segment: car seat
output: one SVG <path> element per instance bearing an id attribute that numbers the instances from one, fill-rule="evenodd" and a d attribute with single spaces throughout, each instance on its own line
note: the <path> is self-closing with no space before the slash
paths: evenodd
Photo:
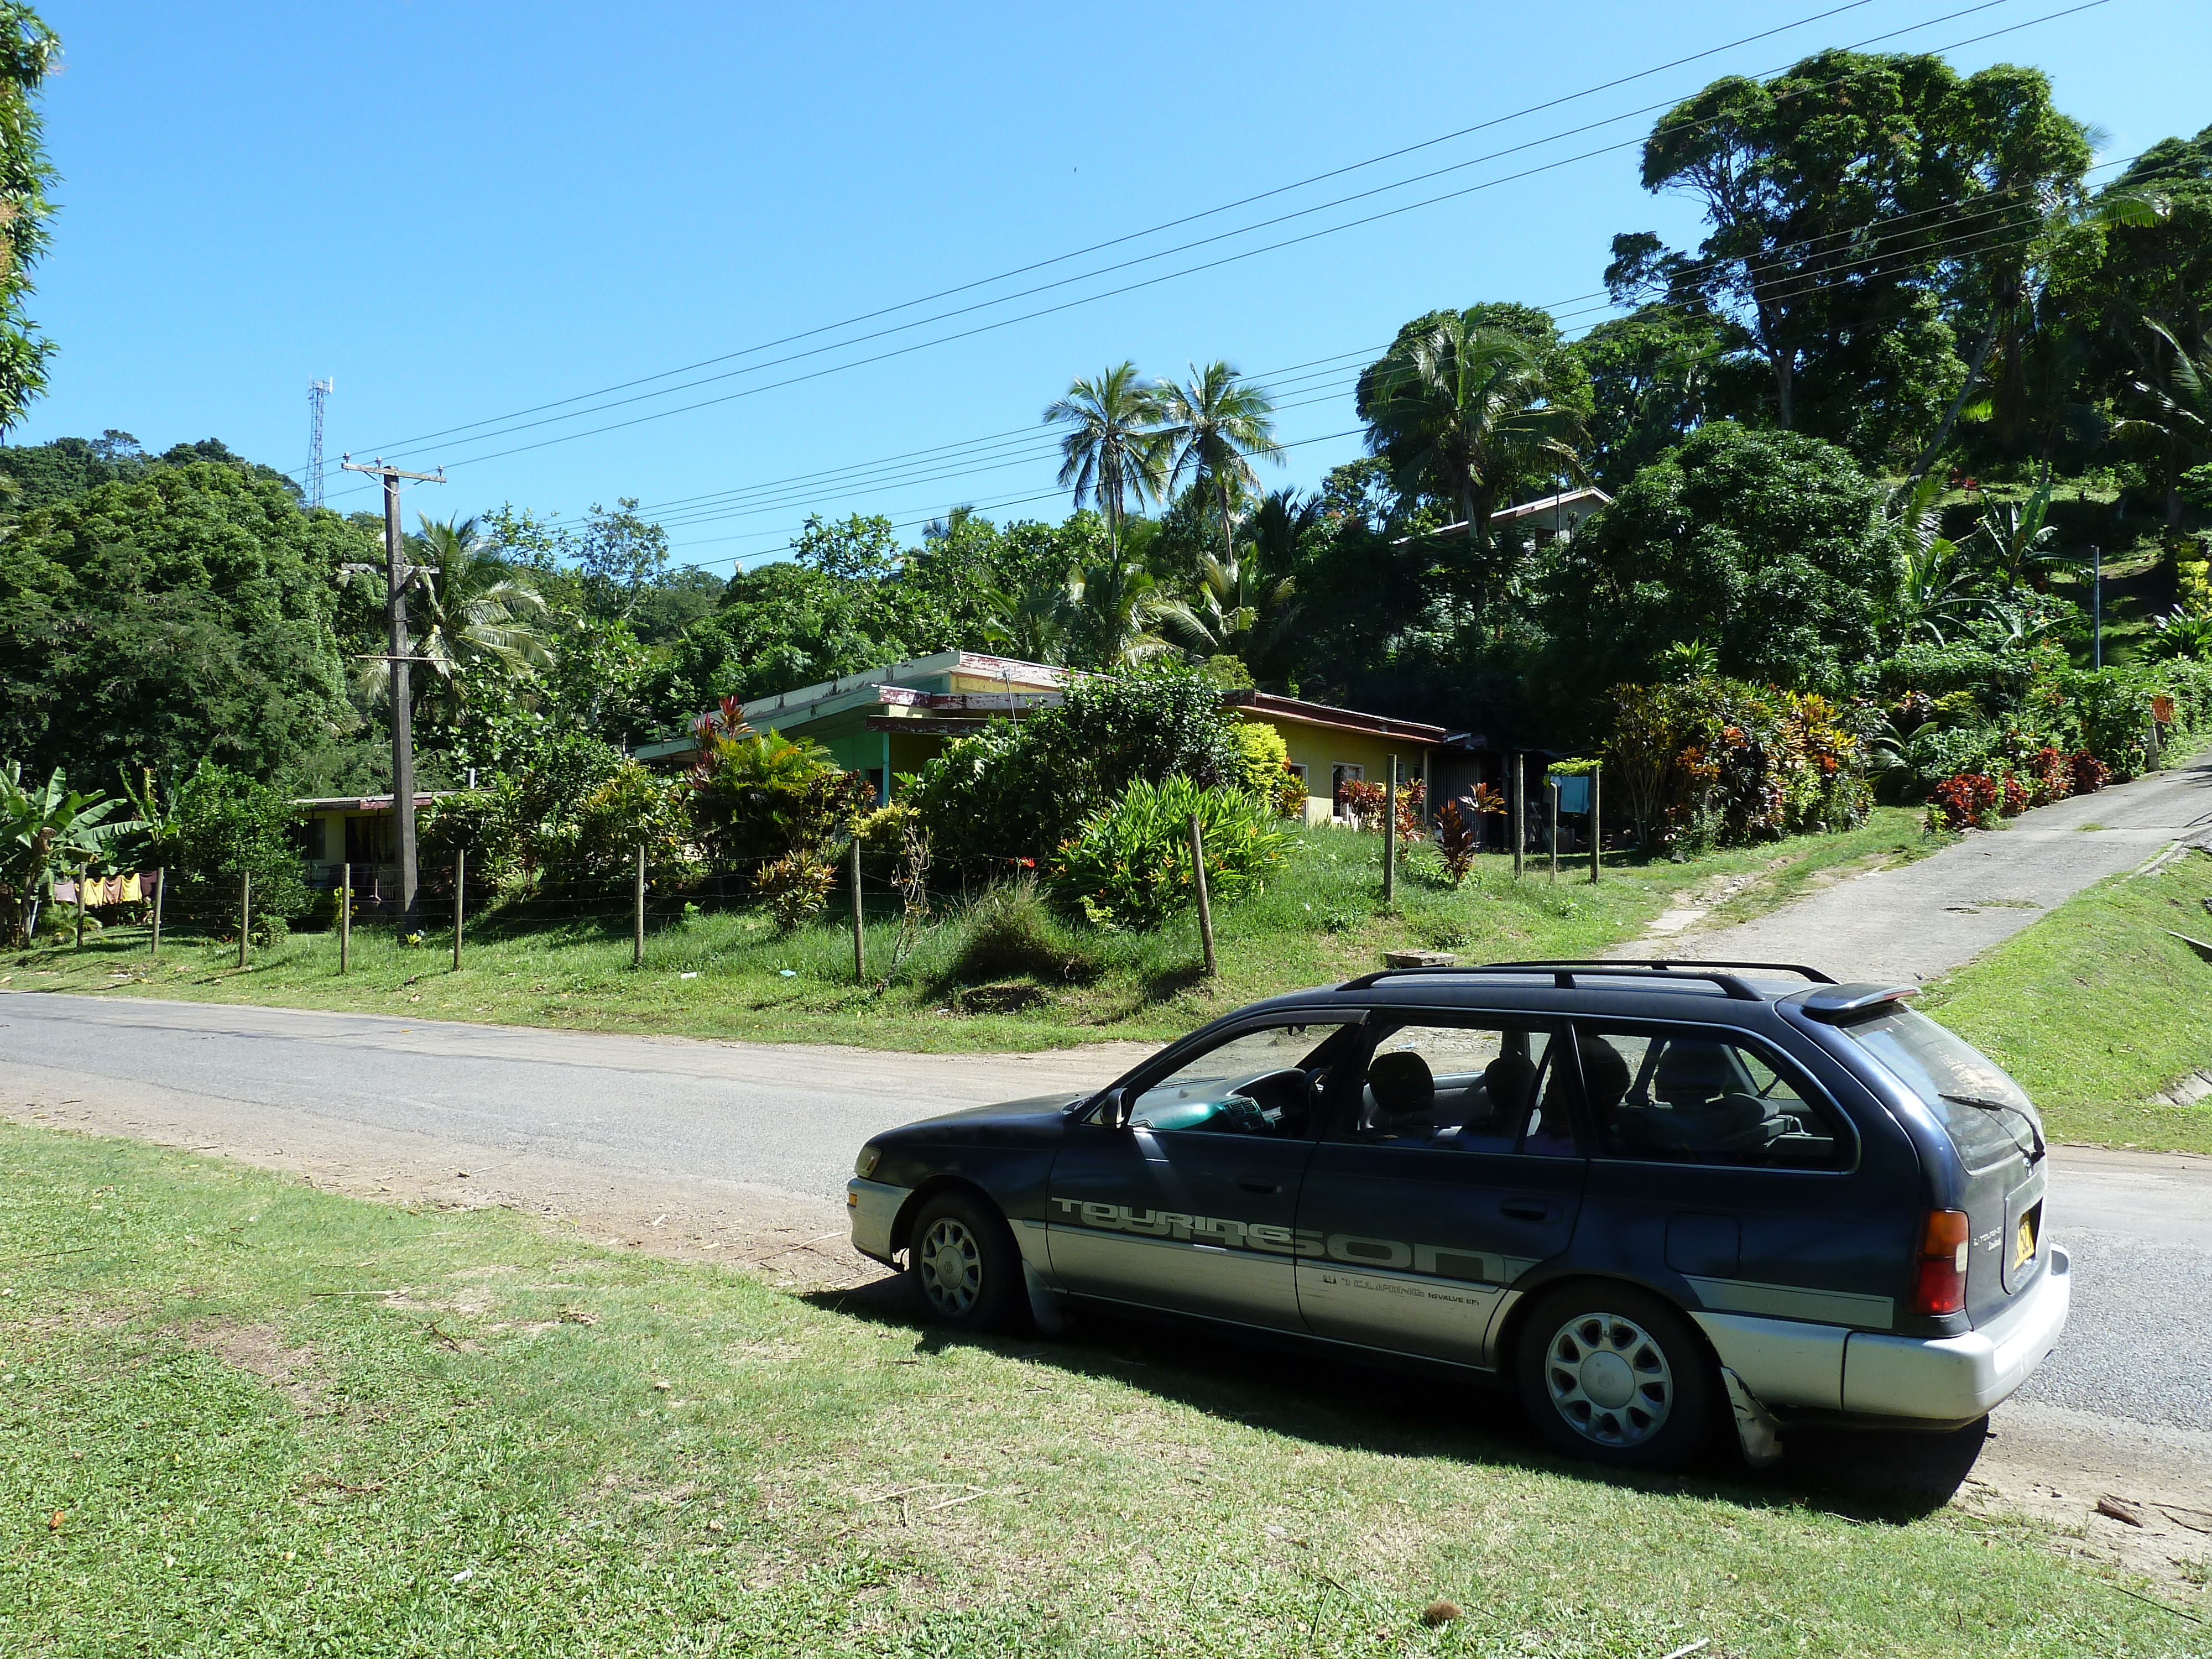
<path id="1" fill-rule="evenodd" d="M 1393 1135 L 1433 1131 L 1436 1092 L 1433 1074 L 1425 1058 L 1413 1050 L 1398 1050 L 1377 1055 L 1369 1065 L 1366 1079 L 1368 1102 L 1361 1126 L 1363 1133 Z"/>
<path id="2" fill-rule="evenodd" d="M 1766 1103 L 1744 1091 L 1741 1071 L 1727 1045 L 1711 1041 L 1677 1041 L 1668 1043 L 1651 1071 L 1650 1091 L 1655 1102 L 1672 1109 L 1641 1115 L 1640 1131 L 1660 1149 L 1699 1153 L 1762 1146 L 1768 1137 Z"/>
<path id="3" fill-rule="evenodd" d="M 1538 1066 L 1525 1055 L 1509 1052 L 1501 1054 L 1488 1064 L 1482 1075 L 1482 1094 L 1486 1105 L 1485 1114 L 1462 1125 L 1463 1132 L 1516 1134 L 1527 1112 L 1538 1076 Z"/>

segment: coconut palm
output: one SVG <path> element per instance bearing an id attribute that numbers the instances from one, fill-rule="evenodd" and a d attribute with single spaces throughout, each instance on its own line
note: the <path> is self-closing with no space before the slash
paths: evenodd
<path id="1" fill-rule="evenodd" d="M 989 610 L 982 625 L 985 641 L 993 648 L 1026 661 L 1054 664 L 1063 661 L 1077 618 L 1077 603 L 1068 576 L 1041 576 L 1018 588 L 995 588 L 986 598 Z"/>
<path id="2" fill-rule="evenodd" d="M 1201 557 L 1195 592 L 1163 611 L 1160 620 L 1163 631 L 1187 648 L 1204 655 L 1232 654 L 1249 659 L 1275 639 L 1285 625 L 1296 586 L 1294 578 L 1266 579 L 1255 557 L 1219 559 L 1209 554 Z"/>
<path id="3" fill-rule="evenodd" d="M 1158 415 L 1170 461 L 1169 490 L 1186 483 L 1204 488 L 1214 499 L 1219 515 L 1222 540 L 1221 560 L 1235 564 L 1231 504 L 1232 495 L 1258 484 L 1250 458 L 1264 457 L 1281 462 L 1283 449 L 1273 439 L 1273 399 L 1263 388 L 1245 380 L 1225 361 L 1216 360 L 1201 370 L 1193 363 L 1189 380 L 1182 384 L 1167 383 L 1158 389 Z"/>
<path id="4" fill-rule="evenodd" d="M 2170 532 L 2179 528 L 2181 479 L 2194 457 L 2212 451 L 2212 353 L 2193 358 L 2173 334 L 2163 325 L 2146 316 L 2145 324 L 2172 355 L 2162 384 L 2139 376 L 2131 380 L 2129 390 L 2139 413 L 2114 425 L 2112 435 L 2120 443 L 2155 451 L 2165 463 L 2166 523 Z"/>
<path id="5" fill-rule="evenodd" d="M 552 665 L 554 654 L 543 626 L 551 614 L 538 591 L 492 553 L 492 543 L 479 533 L 475 519 L 439 523 L 424 516 L 420 524 L 426 567 L 409 600 L 423 629 L 413 648 L 437 680 L 437 697 L 449 714 L 459 712 L 469 678 L 494 665 L 518 679 L 527 680 Z M 389 696 L 390 665 L 379 659 L 364 663 L 362 678 L 374 697 Z"/>
<path id="6" fill-rule="evenodd" d="M 1057 478 L 1060 485 L 1072 488 L 1076 507 L 1095 501 L 1107 520 L 1111 561 L 1119 565 L 1121 525 L 1132 498 L 1138 506 L 1159 496 L 1164 488 L 1167 444 L 1159 427 L 1160 404 L 1156 390 L 1140 379 L 1132 362 L 1126 361 L 1091 380 L 1079 378 L 1072 383 L 1067 395 L 1047 407 L 1043 422 L 1067 428 L 1060 442 L 1063 463 Z"/>
<path id="7" fill-rule="evenodd" d="M 1404 495 L 1426 489 L 1447 497 L 1477 547 L 1489 546 L 1489 518 L 1501 492 L 1517 477 L 1565 474 L 1579 482 L 1585 478 L 1579 452 L 1589 440 L 1575 412 L 1550 402 L 1550 387 L 1529 343 L 1506 330 L 1468 323 L 1462 315 L 1448 313 L 1437 326 L 1399 345 L 1374 367 L 1365 411 L 1370 452 L 1389 461 L 1395 486 Z"/>
<path id="8" fill-rule="evenodd" d="M 136 819 L 115 819 L 112 815 L 129 803 L 122 797 L 89 796 L 68 788 L 62 768 L 56 768 L 44 786 L 29 789 L 21 783 L 21 762 L 11 762 L 0 770 L 0 934 L 12 948 L 27 945 L 32 908 L 58 870 L 78 869 L 100 859 L 113 840 L 144 827 Z"/>
<path id="9" fill-rule="evenodd" d="M 1090 664 L 1109 669 L 1133 666 L 1173 647 L 1158 630 L 1164 618 L 1175 611 L 1177 602 L 1161 586 L 1157 578 L 1140 563 L 1110 558 L 1106 562 L 1080 566 L 1070 578 L 1067 587 L 1069 634 Z"/>

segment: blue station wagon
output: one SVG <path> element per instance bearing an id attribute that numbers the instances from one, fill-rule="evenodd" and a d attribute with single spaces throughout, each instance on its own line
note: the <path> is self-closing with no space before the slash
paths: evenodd
<path id="1" fill-rule="evenodd" d="M 1027 1320 L 1052 1331 L 1076 1304 L 1196 1319 L 1354 1354 L 1454 1368 L 1512 1383 L 1540 1432 L 1560 1450 L 1623 1467 L 1679 1468 L 1729 1424 L 1752 1464 L 1772 1462 L 1793 1424 L 1971 1425 L 2018 1388 L 2057 1343 L 2069 1310 L 2069 1261 L 2048 1237 L 2045 1148 L 2036 1109 L 1998 1066 L 1906 1004 L 1916 987 L 1837 983 L 1806 968 L 1767 964 L 1575 961 L 1388 971 L 1256 1004 L 1212 1023 L 1095 1094 L 987 1106 L 902 1127 L 866 1143 L 847 1195 L 856 1247 L 910 1275 L 932 1317 L 977 1330 Z"/>

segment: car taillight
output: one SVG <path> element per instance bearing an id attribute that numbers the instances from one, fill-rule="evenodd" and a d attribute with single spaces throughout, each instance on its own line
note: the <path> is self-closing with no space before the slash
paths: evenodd
<path id="1" fill-rule="evenodd" d="M 1969 1226 L 1966 1213 L 1954 1210 L 1931 1210 L 1925 1215 L 1913 1299 L 1913 1312 L 1927 1316 L 1955 1314 L 1964 1309 L 1969 1248 Z"/>

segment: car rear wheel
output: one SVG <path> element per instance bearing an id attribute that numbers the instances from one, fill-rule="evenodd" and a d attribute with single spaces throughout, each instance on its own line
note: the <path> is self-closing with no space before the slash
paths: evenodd
<path id="1" fill-rule="evenodd" d="M 1595 1282 L 1549 1292 L 1530 1309 L 1521 1328 L 1517 1370 L 1522 1403 L 1540 1434 L 1559 1451 L 1613 1467 L 1656 1469 L 1680 1468 L 1696 1458 L 1709 1442 L 1717 1393 L 1711 1360 L 1686 1319 L 1665 1301 L 1630 1285 Z"/>
<path id="2" fill-rule="evenodd" d="M 1003 1219 L 988 1205 L 967 1194 L 952 1191 L 927 1201 L 911 1232 L 908 1270 L 927 1316 L 938 1322 L 970 1330 L 993 1330 L 1008 1325 L 1025 1299 L 1019 1256 Z"/>

